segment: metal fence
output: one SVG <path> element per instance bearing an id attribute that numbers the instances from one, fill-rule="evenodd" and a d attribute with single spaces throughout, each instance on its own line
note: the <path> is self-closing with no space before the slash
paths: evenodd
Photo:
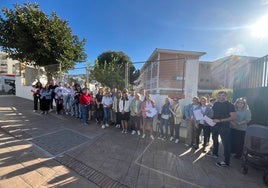
<path id="1" fill-rule="evenodd" d="M 268 126 L 268 102 L 267 98 L 268 94 L 268 55 L 251 62 L 250 68 L 247 74 L 243 79 L 237 80 L 236 81 L 234 85 L 234 99 L 241 97 L 246 97 L 247 99 L 248 104 L 252 113 L 252 119 L 251 124 L 259 124 Z M 240 74 L 244 74 L 246 72 L 241 71 Z"/>

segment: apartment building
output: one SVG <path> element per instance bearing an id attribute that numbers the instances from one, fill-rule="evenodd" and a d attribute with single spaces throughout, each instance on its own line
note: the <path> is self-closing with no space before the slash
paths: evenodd
<path id="1" fill-rule="evenodd" d="M 212 91 L 223 87 L 233 89 L 234 80 L 237 80 L 243 74 L 247 73 L 250 62 L 257 59 L 256 57 L 238 56 L 233 55 L 218 59 L 212 62 L 208 61 L 200 61 L 199 58 L 206 54 L 205 52 L 186 51 L 162 49 L 156 48 L 141 69 L 139 78 L 136 82 L 137 86 L 136 90 L 143 88 L 152 94 L 167 95 L 170 97 L 175 97 L 175 96 L 183 98 L 190 99 L 194 96 L 206 95 L 210 95 Z"/>
<path id="2" fill-rule="evenodd" d="M 162 49 L 156 48 L 141 69 L 141 73 L 139 78 L 136 82 L 137 86 L 136 90 L 143 88 L 150 93 L 153 94 L 167 95 L 171 97 L 176 97 L 174 96 L 190 98 L 197 95 L 198 86 L 199 66 L 199 58 L 207 53 L 203 52 L 186 51 L 176 50 Z"/>
<path id="3" fill-rule="evenodd" d="M 14 60 L 13 60 L 7 57 L 7 54 L 5 52 L 1 52 L 0 50 L 0 75 L 15 75 L 17 74 L 16 69 L 16 64 L 19 62 Z"/>

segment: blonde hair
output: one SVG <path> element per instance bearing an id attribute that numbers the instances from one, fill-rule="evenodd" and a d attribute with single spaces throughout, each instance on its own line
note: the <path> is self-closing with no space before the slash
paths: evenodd
<path id="1" fill-rule="evenodd" d="M 241 109 L 245 110 L 249 109 L 246 98 L 241 98 L 243 97 L 236 99 L 235 103 L 234 104 L 236 111 L 238 109 L 237 105 L 240 101 L 241 102 L 244 104 L 244 107 Z"/>

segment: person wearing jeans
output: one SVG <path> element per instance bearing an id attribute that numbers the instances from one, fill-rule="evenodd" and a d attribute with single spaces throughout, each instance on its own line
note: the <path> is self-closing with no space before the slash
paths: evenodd
<path id="1" fill-rule="evenodd" d="M 173 100 L 173 104 L 171 108 L 171 112 L 173 115 L 173 119 L 174 119 L 173 121 L 174 123 L 170 125 L 170 135 L 171 133 L 170 141 L 174 141 L 172 140 L 175 139 L 175 143 L 179 143 L 180 129 L 181 121 L 183 116 L 182 111 L 179 105 L 179 101 L 178 98 L 174 98 Z"/>
<path id="2" fill-rule="evenodd" d="M 88 123 L 89 113 L 90 99 L 89 90 L 86 88 L 85 87 L 82 91 L 82 93 L 79 98 L 79 101 L 81 109 L 81 114 L 84 125 L 87 125 Z"/>
<path id="3" fill-rule="evenodd" d="M 130 106 L 130 114 L 132 134 L 133 136 L 136 132 L 139 136 L 140 134 L 141 117 L 141 106 L 142 102 L 140 98 L 140 94 L 139 93 L 135 93 L 135 98 L 131 101 Z"/>
<path id="4" fill-rule="evenodd" d="M 168 98 L 165 99 L 165 103 L 162 107 L 161 112 L 160 127 L 159 126 L 160 130 L 160 134 L 158 138 L 159 139 L 165 140 L 168 136 L 168 128 L 169 124 L 168 122 L 170 114 L 171 105 L 170 104 L 170 99 Z M 165 132 L 164 134 L 163 127 L 165 127 Z"/>
<path id="5" fill-rule="evenodd" d="M 184 111 L 184 115 L 186 119 L 187 129 L 187 135 L 185 143 L 186 146 L 195 147 L 196 145 L 195 141 L 196 136 L 197 124 L 198 123 L 195 118 L 194 113 L 195 110 L 200 110 L 201 107 L 199 102 L 199 98 L 197 97 L 193 97 L 192 102 L 192 103 L 186 106 L 185 105 Z"/>
<path id="6" fill-rule="evenodd" d="M 108 124 L 110 120 L 110 110 L 112 106 L 113 102 L 110 92 L 111 91 L 106 91 L 106 92 L 102 99 L 103 109 L 103 123 L 102 128 L 104 129 L 105 127 L 109 127 L 109 124 Z"/>
<path id="7" fill-rule="evenodd" d="M 217 162 L 216 165 L 220 167 L 230 166 L 230 121 L 232 121 L 236 119 L 236 114 L 235 109 L 233 104 L 228 101 L 227 100 L 227 92 L 225 91 L 219 91 L 218 94 L 218 101 L 214 103 L 213 108 L 212 106 L 213 112 L 213 122 L 216 123 L 211 129 L 212 133 L 213 145 L 213 151 L 212 153 L 208 153 L 207 155 L 212 157 L 217 158 L 219 145 L 218 137 L 220 134 L 224 149 L 224 161 Z"/>

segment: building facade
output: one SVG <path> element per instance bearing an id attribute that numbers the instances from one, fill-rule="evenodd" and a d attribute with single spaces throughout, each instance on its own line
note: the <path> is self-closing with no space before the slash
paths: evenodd
<path id="1" fill-rule="evenodd" d="M 152 94 L 167 95 L 171 97 L 176 97 L 190 98 L 197 95 L 198 86 L 199 64 L 199 58 L 207 53 L 204 52 L 183 51 L 177 50 L 159 49 L 157 47 L 149 58 L 145 63 L 141 69 L 141 73 L 139 78 L 136 82 L 137 86 L 136 90 L 140 90 L 142 88 Z"/>
<path id="2" fill-rule="evenodd" d="M 8 57 L 6 53 L 0 51 L 0 75 L 16 75 L 17 73 L 16 65 L 18 64 L 18 61 L 13 60 L 9 58 Z"/>
<path id="3" fill-rule="evenodd" d="M 152 94 L 167 95 L 172 98 L 175 97 L 190 99 L 195 96 L 202 96 L 211 95 L 212 91 L 217 89 L 224 88 L 233 89 L 235 79 L 236 80 L 241 78 L 241 74 L 246 74 L 248 71 L 250 62 L 256 60 L 256 57 L 240 56 L 231 55 L 212 62 L 208 61 L 200 61 L 199 58 L 206 54 L 205 52 L 183 51 L 175 50 L 160 49 L 156 48 L 141 69 L 139 78 L 136 82 L 138 91 L 142 88 Z"/>

